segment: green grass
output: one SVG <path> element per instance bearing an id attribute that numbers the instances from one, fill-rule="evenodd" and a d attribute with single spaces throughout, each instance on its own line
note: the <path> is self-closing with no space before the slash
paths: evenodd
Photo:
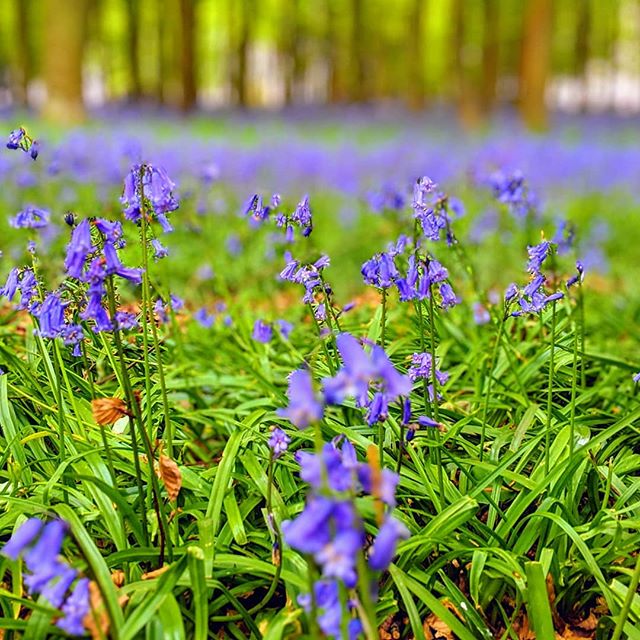
<path id="1" fill-rule="evenodd" d="M 0 320 L 0 406 L 0 536 L 6 540 L 26 516 L 59 516 L 71 524 L 64 557 L 98 584 L 111 638 L 310 638 L 308 620 L 295 598 L 309 589 L 305 558 L 284 546 L 281 568 L 272 562 L 272 541 L 267 524 L 268 493 L 277 524 L 300 513 L 307 493 L 292 452 L 315 447 L 311 431 L 300 431 L 274 413 L 286 404 L 286 375 L 307 362 L 317 382 L 330 374 L 333 338 L 319 338 L 297 286 L 276 281 L 283 258 L 265 259 L 266 236 L 232 215 L 197 217 L 189 200 L 175 216 L 176 232 L 166 240 L 173 255 L 151 268 L 151 285 L 157 293 L 175 292 L 187 298 L 189 310 L 224 299 L 234 326 L 201 327 L 182 311 L 173 323 L 159 327 L 159 349 L 145 350 L 141 331 L 124 337 L 123 354 L 131 386 L 142 394 L 140 409 L 154 458 L 170 424 L 173 453 L 183 477 L 177 502 L 170 502 L 161 487 L 161 509 L 166 528 L 165 573 L 146 578 L 160 563 L 160 523 L 153 502 L 152 464 L 143 456 L 137 470 L 128 420 L 101 429 L 92 417 L 91 399 L 126 395 L 126 382 L 113 336 L 90 334 L 86 342 L 87 362 L 71 357 L 62 345 L 33 336 L 31 320 L 4 306 Z M 440 366 L 452 374 L 439 405 L 440 437 L 421 429 L 402 453 L 398 411 L 394 408 L 383 429 L 385 464 L 392 469 L 403 456 L 395 514 L 411 531 L 390 569 L 380 577 L 376 619 L 396 623 L 403 638 L 429 638 L 425 621 L 440 619 L 459 639 L 515 638 L 527 618 L 542 639 L 576 626 L 594 611 L 598 620 L 597 637 L 639 637 L 640 602 L 629 593 L 640 542 L 640 403 L 630 375 L 640 369 L 636 331 L 640 308 L 635 257 L 639 229 L 608 200 L 586 202 L 576 196 L 568 213 L 583 225 L 605 206 L 611 225 L 612 270 L 606 279 L 588 275 L 585 284 L 586 341 L 574 359 L 574 342 L 579 320 L 575 297 L 559 301 L 551 371 L 551 309 L 538 319 L 508 318 L 498 333 L 499 303 L 488 326 L 475 326 L 470 307 L 479 297 L 453 249 L 432 248 L 449 269 L 464 304 L 447 313 L 437 313 L 433 326 Z M 360 264 L 405 229 L 410 216 L 360 214 L 347 231 L 336 220 L 341 198 L 333 194 L 312 194 L 317 226 L 308 244 L 296 247 L 295 256 L 314 259 L 325 250 L 333 260 L 326 274 L 341 304 L 364 290 L 358 279 Z M 57 638 L 53 612 L 44 600 L 33 601 L 22 588 L 20 564 L 0 556 L 0 627 L 7 638 Z M 525 240 L 518 231 L 508 247 L 495 236 L 469 251 L 484 292 L 524 278 Z M 390 296 L 386 333 L 387 352 L 401 371 L 406 371 L 412 352 L 421 351 L 421 326 L 414 307 Z M 361 461 L 379 433 L 366 424 L 363 413 L 348 402 L 345 410 L 329 408 L 320 428 L 325 441 L 342 433 L 353 442 Z M 363 302 L 342 318 L 343 328 L 362 338 L 379 339 L 380 307 Z M 295 321 L 292 338 L 259 345 L 250 336 L 257 317 Z M 277 423 L 293 438 L 288 453 L 276 462 L 270 489 L 268 429 Z M 51 286 L 60 282 L 64 237 L 41 260 L 41 271 Z M 232 260 L 222 248 L 231 230 L 244 237 L 244 255 Z M 369 535 L 377 533 L 372 499 L 357 498 Z M 481 196 L 465 194 L 470 213 L 460 223 L 461 233 L 484 204 Z M 128 264 L 141 262 L 136 230 L 129 227 Z M 96 214 L 90 188 L 76 206 L 78 214 Z M 205 261 L 214 267 L 215 279 L 201 282 L 193 272 Z M 415 416 L 431 411 L 418 386 L 413 395 Z M 25 231 L 13 230 L 5 241 L 25 244 Z M 123 287 L 121 301 L 137 300 L 139 291 Z M 570 273 L 571 257 L 558 270 Z M 123 572 L 123 582 L 112 581 L 114 572 Z M 237 204 L 226 194 L 229 212 Z"/>

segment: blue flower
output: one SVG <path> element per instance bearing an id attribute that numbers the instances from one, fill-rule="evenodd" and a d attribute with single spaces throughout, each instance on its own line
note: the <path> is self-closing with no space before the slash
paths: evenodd
<path id="1" fill-rule="evenodd" d="M 274 427 L 271 432 L 268 442 L 269 447 L 273 454 L 273 458 L 276 459 L 282 455 L 286 451 L 291 440 L 287 434 L 283 430 L 278 427 Z"/>
<path id="2" fill-rule="evenodd" d="M 253 339 L 264 344 L 268 343 L 271 341 L 273 334 L 272 328 L 270 324 L 260 319 L 255 321 L 252 334 Z"/>
<path id="3" fill-rule="evenodd" d="M 90 602 L 89 579 L 83 578 L 77 582 L 73 591 L 61 608 L 63 615 L 56 623 L 59 628 L 71 635 L 85 635 L 85 631 L 83 621 L 90 611 Z"/>
<path id="4" fill-rule="evenodd" d="M 205 306 L 196 311 L 193 315 L 194 319 L 204 328 L 208 329 L 214 324 L 215 320 L 215 314 L 209 313 Z"/>
<path id="5" fill-rule="evenodd" d="M 73 230 L 69 244 L 67 246 L 66 256 L 64 265 L 68 275 L 79 280 L 83 278 L 83 272 L 88 256 L 94 249 L 92 244 L 90 224 L 88 219 L 84 219 Z"/>
<path id="6" fill-rule="evenodd" d="M 9 224 L 15 228 L 42 228 L 48 225 L 49 221 L 49 211 L 30 205 L 26 207 L 15 216 L 9 219 Z"/>
<path id="7" fill-rule="evenodd" d="M 166 233 L 172 229 L 165 215 L 178 208 L 179 204 L 173 192 L 176 186 L 163 168 L 147 164 L 134 164 L 125 179 L 123 193 L 120 200 L 124 207 L 124 214 L 127 219 L 137 223 L 141 218 L 141 191 L 145 200 L 148 204 L 147 215 L 154 214 Z"/>
<path id="8" fill-rule="evenodd" d="M 19 286 L 19 272 L 17 268 L 13 268 L 9 273 L 6 281 L 4 286 L 0 290 L 0 296 L 5 296 L 11 302 L 15 296 Z"/>
<path id="9" fill-rule="evenodd" d="M 276 323 L 277 323 L 279 329 L 282 336 L 285 340 L 289 339 L 290 334 L 293 330 L 293 324 L 283 319 L 279 319 Z"/>
<path id="10" fill-rule="evenodd" d="M 26 135 L 26 130 L 22 127 L 18 128 L 18 129 L 11 131 L 6 146 L 9 149 L 15 150 L 21 147 L 24 143 Z"/>
<path id="11" fill-rule="evenodd" d="M 389 515 L 383 523 L 375 540 L 370 550 L 368 559 L 369 565 L 373 570 L 380 571 L 386 570 L 391 562 L 396 552 L 397 545 L 399 540 L 408 538 L 410 534 L 405 525 Z"/>
<path id="12" fill-rule="evenodd" d="M 306 429 L 309 425 L 322 419 L 324 411 L 324 407 L 318 398 L 313 388 L 311 376 L 308 370 L 304 369 L 300 369 L 290 374 L 287 395 L 289 402 L 288 407 L 277 411 L 278 415 L 286 418 L 296 426 L 301 429 Z"/>
<path id="13" fill-rule="evenodd" d="M 150 241 L 154 250 L 154 259 L 157 261 L 168 256 L 169 252 L 167 248 L 163 246 L 159 240 L 154 238 Z"/>
<path id="14" fill-rule="evenodd" d="M 61 335 L 65 324 L 64 315 L 65 303 L 64 305 L 58 292 L 51 292 L 45 297 L 37 313 L 39 324 L 39 332 L 41 336 L 51 339 Z"/>
<path id="15" fill-rule="evenodd" d="M 31 544 L 42 530 L 43 524 L 41 520 L 37 518 L 29 518 L 17 529 L 1 550 L 1 553 L 13 560 L 16 560 L 24 550 L 27 547 Z"/>

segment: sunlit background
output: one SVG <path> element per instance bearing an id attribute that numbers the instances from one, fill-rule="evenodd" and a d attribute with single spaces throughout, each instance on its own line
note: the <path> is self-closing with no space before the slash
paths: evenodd
<path id="1" fill-rule="evenodd" d="M 467 127 L 478 126 L 499 109 L 516 108 L 529 126 L 539 128 L 547 125 L 550 112 L 609 112 L 628 116 L 640 112 L 640 2 L 635 0 L 2 0 L 0 7 L 0 105 L 4 111 L 27 108 L 58 122 L 76 122 L 107 107 L 134 105 L 168 110 L 213 112 L 233 108 L 271 110 L 292 106 L 303 108 L 360 104 L 372 105 L 379 109 L 403 107 L 416 111 L 442 109 L 453 110 Z"/>

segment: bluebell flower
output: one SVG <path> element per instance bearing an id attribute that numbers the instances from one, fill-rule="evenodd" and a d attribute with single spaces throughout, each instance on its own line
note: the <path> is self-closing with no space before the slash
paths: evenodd
<path id="1" fill-rule="evenodd" d="M 103 249 L 103 253 L 105 261 L 106 271 L 106 275 L 117 275 L 122 278 L 130 281 L 135 284 L 140 284 L 142 281 L 142 269 L 125 267 L 121 262 L 118 256 L 115 246 L 109 242 L 105 242 Z"/>
<path id="2" fill-rule="evenodd" d="M 310 208 L 308 195 L 305 195 L 302 200 L 298 204 L 294 212 L 291 217 L 292 221 L 299 225 L 302 229 L 303 236 L 306 237 L 310 235 L 313 229 L 312 216 L 311 208 Z"/>
<path id="3" fill-rule="evenodd" d="M 506 302 L 509 302 L 515 298 L 518 294 L 518 288 L 515 283 L 511 283 L 505 291 L 504 298 Z"/>
<path id="4" fill-rule="evenodd" d="M 16 560 L 22 553 L 35 539 L 41 531 L 44 523 L 38 518 L 29 518 L 18 528 L 3 547 L 0 552 L 11 559 Z"/>
<path id="5" fill-rule="evenodd" d="M 266 344 L 270 342 L 273 336 L 272 326 L 268 323 L 258 318 L 254 323 L 252 335 L 253 339 L 258 342 Z"/>
<path id="6" fill-rule="evenodd" d="M 491 318 L 490 314 L 486 307 L 482 304 L 478 302 L 473 304 L 473 316 L 475 324 L 480 325 L 484 325 L 490 322 Z"/>
<path id="7" fill-rule="evenodd" d="M 311 375 L 307 369 L 300 369 L 290 374 L 287 395 L 289 400 L 289 404 L 286 408 L 277 410 L 278 415 L 286 418 L 296 426 L 301 429 L 306 429 L 309 425 L 322 419 L 324 412 L 324 408 L 313 388 Z"/>
<path id="8" fill-rule="evenodd" d="M 43 337 L 52 339 L 62 334 L 65 325 L 64 310 L 66 305 L 62 301 L 58 292 L 52 292 L 47 294 L 39 308 L 37 315 L 39 322 L 39 334 Z"/>
<path id="9" fill-rule="evenodd" d="M 64 566 L 57 577 L 57 579 L 50 580 L 46 586 L 41 590 L 41 594 L 54 608 L 60 608 L 71 585 L 77 577 L 77 571 L 70 567 Z"/>
<path id="10" fill-rule="evenodd" d="M 79 280 L 83 278 L 83 271 L 88 257 L 94 249 L 92 244 L 90 224 L 88 219 L 84 219 L 73 230 L 70 241 L 67 247 L 66 255 L 64 264 L 68 275 Z"/>
<path id="11" fill-rule="evenodd" d="M 71 635 L 85 635 L 85 631 L 83 621 L 90 611 L 90 602 L 89 579 L 83 578 L 77 582 L 73 591 L 61 608 L 63 615 L 56 623 L 59 628 Z"/>
<path id="12" fill-rule="evenodd" d="M 427 352 L 422 353 L 416 353 L 412 354 L 412 365 L 409 369 L 408 374 L 412 381 L 420 379 L 425 379 L 429 381 L 428 390 L 430 400 L 433 401 L 435 397 L 432 376 L 432 355 Z M 449 374 L 440 370 L 436 365 L 435 373 L 436 383 L 441 386 L 445 385 L 449 378 Z"/>
<path id="13" fill-rule="evenodd" d="M 284 340 L 288 340 L 290 335 L 293 330 L 293 324 L 283 319 L 276 320 L 276 323 Z"/>
<path id="14" fill-rule="evenodd" d="M 543 241 L 538 244 L 528 247 L 528 251 L 529 261 L 527 265 L 527 271 L 532 274 L 539 274 L 541 269 L 542 264 L 550 254 L 552 247 L 550 241 Z"/>
<path id="15" fill-rule="evenodd" d="M 213 326 L 216 317 L 215 314 L 209 313 L 206 307 L 202 307 L 193 314 L 194 319 L 204 328 L 207 329 Z"/>
<path id="16" fill-rule="evenodd" d="M 136 314 L 134 313 L 123 311 L 117 311 L 115 315 L 115 321 L 116 327 L 119 331 L 130 330 L 138 328 L 138 322 Z"/>
<path id="17" fill-rule="evenodd" d="M 38 141 L 37 140 L 33 140 L 29 153 L 32 160 L 36 160 L 39 154 L 40 149 L 40 145 Z"/>
<path id="18" fill-rule="evenodd" d="M 22 210 L 15 216 L 9 219 L 9 224 L 15 228 L 43 228 L 48 224 L 50 215 L 48 210 L 29 205 Z"/>
<path id="19" fill-rule="evenodd" d="M 455 294 L 451 286 L 448 282 L 444 282 L 440 285 L 439 290 L 441 297 L 441 305 L 443 309 L 451 308 L 460 302 L 460 300 Z"/>
<path id="20" fill-rule="evenodd" d="M 438 422 L 427 416 L 420 416 L 418 419 L 418 423 L 420 426 L 432 428 L 437 428 L 441 425 Z"/>
<path id="21" fill-rule="evenodd" d="M 273 458 L 276 459 L 286 452 L 291 441 L 290 437 L 279 427 L 274 427 L 271 431 L 268 441 L 268 445 L 272 452 Z"/>
<path id="22" fill-rule="evenodd" d="M 94 222 L 94 226 L 101 232 L 107 241 L 113 244 L 116 248 L 120 248 L 123 244 L 123 232 L 121 223 L 118 221 L 112 221 L 98 217 Z"/>
<path id="23" fill-rule="evenodd" d="M 633 378 L 633 382 L 637 384 L 640 383 L 640 372 L 634 374 L 632 380 Z"/>
<path id="24" fill-rule="evenodd" d="M 383 523 L 375 540 L 370 550 L 368 560 L 369 565 L 373 570 L 380 571 L 386 570 L 391 562 L 396 552 L 398 541 L 409 537 L 409 532 L 404 524 L 389 515 Z"/>
<path id="25" fill-rule="evenodd" d="M 18 129 L 11 131 L 6 146 L 9 149 L 15 150 L 21 148 L 25 141 L 26 135 L 27 137 L 26 130 L 22 127 L 18 128 Z"/>
<path id="26" fill-rule="evenodd" d="M 21 298 L 16 309 L 23 310 L 33 311 L 35 303 L 34 298 L 36 297 L 38 284 L 34 273 L 32 269 L 28 268 L 22 271 L 21 277 L 19 283 L 19 287 Z"/>
<path id="27" fill-rule="evenodd" d="M 582 261 L 578 260 L 576 263 L 576 274 L 567 280 L 566 284 L 567 288 L 569 288 L 577 283 L 581 284 L 584 280 L 584 272 L 585 270 Z"/>
<path id="28" fill-rule="evenodd" d="M 157 261 L 168 256 L 169 252 L 167 248 L 163 246 L 159 240 L 154 238 L 150 241 L 154 250 L 154 259 Z"/>
<path id="29" fill-rule="evenodd" d="M 19 271 L 16 267 L 10 270 L 8 276 L 4 286 L 0 290 L 0 296 L 4 296 L 11 302 L 15 296 L 19 286 Z"/>
<path id="30" fill-rule="evenodd" d="M 141 190 L 151 209 L 146 211 L 147 215 L 155 214 L 156 218 L 166 232 L 171 230 L 166 214 L 178 208 L 179 204 L 174 194 L 175 185 L 163 168 L 147 164 L 134 164 L 125 179 L 123 193 L 120 200 L 124 207 L 124 214 L 127 219 L 137 223 L 141 218 Z"/>

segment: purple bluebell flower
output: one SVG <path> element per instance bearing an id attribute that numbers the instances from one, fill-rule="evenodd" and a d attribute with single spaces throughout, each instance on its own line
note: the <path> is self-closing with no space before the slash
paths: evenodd
<path id="1" fill-rule="evenodd" d="M 418 419 L 418 424 L 423 427 L 436 428 L 440 426 L 440 424 L 436 421 L 429 417 L 425 416 L 420 416 Z"/>
<path id="2" fill-rule="evenodd" d="M 288 340 L 290 335 L 293 330 L 293 324 L 283 319 L 278 319 L 276 323 L 282 336 L 286 340 Z"/>
<path id="3" fill-rule="evenodd" d="M 65 324 L 64 313 L 65 305 L 62 301 L 58 292 L 52 292 L 46 295 L 39 309 L 37 314 L 39 322 L 39 334 L 44 337 L 52 339 L 62 334 Z"/>
<path id="4" fill-rule="evenodd" d="M 441 305 L 443 309 L 451 308 L 460 302 L 460 300 L 455 294 L 451 286 L 448 282 L 444 282 L 440 285 L 439 290 L 441 297 Z"/>
<path id="5" fill-rule="evenodd" d="M 89 579 L 83 578 L 77 582 L 73 591 L 62 606 L 61 610 L 64 615 L 55 623 L 59 628 L 71 635 L 85 635 L 86 632 L 83 623 L 84 618 L 90 613 L 90 602 Z"/>
<path id="6" fill-rule="evenodd" d="M 150 241 L 154 250 L 154 256 L 155 262 L 166 257 L 169 255 L 168 249 L 162 245 L 162 243 L 157 239 L 155 238 Z"/>
<path id="7" fill-rule="evenodd" d="M 35 161 L 37 158 L 39 154 L 40 149 L 40 145 L 38 141 L 37 140 L 33 140 L 29 153 L 31 158 Z"/>
<path id="8" fill-rule="evenodd" d="M 67 246 L 66 256 L 64 265 L 68 275 L 79 280 L 83 278 L 83 272 L 88 256 L 94 249 L 92 244 L 90 224 L 88 219 L 84 219 L 73 230 L 69 244 Z"/>
<path id="9" fill-rule="evenodd" d="M 253 339 L 261 343 L 266 344 L 270 342 L 273 336 L 272 326 L 268 323 L 258 318 L 254 323 L 252 335 Z"/>
<path id="10" fill-rule="evenodd" d="M 430 400 L 433 401 L 435 397 L 432 376 L 432 355 L 427 352 L 422 353 L 416 353 L 412 354 L 412 365 L 409 369 L 408 374 L 412 381 L 424 378 L 429 381 L 428 390 Z M 449 378 L 449 374 L 440 370 L 436 365 L 435 376 L 437 385 L 444 386 Z"/>
<path id="11" fill-rule="evenodd" d="M 290 374 L 287 395 L 289 402 L 288 407 L 277 411 L 278 415 L 286 418 L 296 426 L 301 429 L 306 429 L 309 425 L 322 419 L 324 412 L 324 408 L 313 388 L 311 375 L 307 369 L 300 369 Z"/>
<path id="12" fill-rule="evenodd" d="M 368 561 L 371 568 L 377 571 L 383 571 L 387 569 L 393 558 L 396 553 L 397 545 L 399 540 L 408 538 L 410 534 L 405 525 L 389 515 L 382 525 L 370 551 Z"/>
<path id="13" fill-rule="evenodd" d="M 140 284 L 142 281 L 142 270 L 137 268 L 130 268 L 123 265 L 118 256 L 115 246 L 109 242 L 105 242 L 103 249 L 103 253 L 105 261 L 106 271 L 106 275 L 117 275 L 122 278 L 130 281 L 135 284 Z"/>
<path id="14" fill-rule="evenodd" d="M 527 265 L 527 271 L 532 274 L 539 274 L 543 263 L 550 254 L 552 247 L 551 243 L 548 241 L 543 241 L 538 244 L 528 247 L 528 251 L 529 261 Z"/>
<path id="15" fill-rule="evenodd" d="M 193 318 L 204 328 L 207 329 L 213 326 L 216 317 L 215 314 L 209 313 L 206 307 L 202 307 L 193 314 Z"/>
<path id="16" fill-rule="evenodd" d="M 121 248 L 122 244 L 123 232 L 121 223 L 118 221 L 112 221 L 98 217 L 94 222 L 94 226 L 101 232 L 107 241 L 111 243 L 117 248 Z"/>
<path id="17" fill-rule="evenodd" d="M 273 458 L 276 459 L 286 452 L 291 441 L 290 437 L 279 427 L 274 427 L 271 431 L 268 441 L 268 445 L 272 452 Z"/>
<path id="18" fill-rule="evenodd" d="M 22 147 L 25 141 L 26 135 L 26 130 L 22 127 L 18 128 L 18 129 L 11 131 L 6 146 L 8 149 L 15 150 Z"/>
<path id="19" fill-rule="evenodd" d="M 4 296 L 11 302 L 15 296 L 19 286 L 19 272 L 17 268 L 13 268 L 9 273 L 6 281 L 4 286 L 0 290 L 0 296 Z"/>
<path id="20" fill-rule="evenodd" d="M 119 331 L 130 330 L 138 328 L 138 322 L 136 314 L 134 313 L 123 311 L 117 311 L 115 315 L 115 319 L 116 327 Z"/>
<path id="21" fill-rule="evenodd" d="M 148 215 L 155 213 L 156 218 L 165 231 L 170 231 L 171 227 L 167 219 L 166 214 L 177 209 L 179 204 L 173 192 L 176 186 L 163 168 L 147 164 L 134 164 L 125 179 L 123 193 L 120 200 L 124 207 L 124 216 L 133 222 L 139 222 L 141 215 L 141 190 L 149 206 Z"/>
<path id="22" fill-rule="evenodd" d="M 411 402 L 408 396 L 404 400 L 402 406 L 402 416 L 401 420 L 403 425 L 408 425 L 411 421 L 412 413 Z"/>
<path id="23" fill-rule="evenodd" d="M 34 299 L 37 293 L 37 288 L 38 284 L 34 273 L 32 269 L 28 268 L 23 270 L 19 283 L 19 287 L 21 298 L 16 309 L 33 311 L 35 303 Z"/>
<path id="24" fill-rule="evenodd" d="M 50 580 L 41 592 L 42 597 L 46 599 L 54 608 L 59 608 L 63 602 L 69 588 L 77 576 L 77 571 L 70 567 L 63 566 L 56 580 Z"/>
<path id="25" fill-rule="evenodd" d="M 490 313 L 484 305 L 478 302 L 473 304 L 473 316 L 475 324 L 480 326 L 489 323 L 491 319 Z"/>
<path id="26" fill-rule="evenodd" d="M 16 560 L 22 553 L 35 539 L 41 531 L 44 523 L 38 518 L 29 518 L 17 529 L 0 551 L 3 554 L 13 560 Z"/>
<path id="27" fill-rule="evenodd" d="M 515 298 L 518 294 L 518 288 L 515 283 L 511 283 L 505 291 L 504 298 L 506 302 L 509 302 Z"/>
<path id="28" fill-rule="evenodd" d="M 640 382 L 640 372 L 639 372 L 635 374 L 634 373 L 633 378 L 632 377 L 634 383 L 639 384 Z"/>
<path id="29" fill-rule="evenodd" d="M 309 199 L 308 195 L 305 195 L 302 200 L 298 203 L 294 212 L 290 219 L 302 228 L 303 237 L 308 237 L 311 233 L 313 229 L 312 216 L 312 212 L 309 203 Z"/>
<path id="30" fill-rule="evenodd" d="M 50 215 L 48 210 L 29 205 L 22 210 L 15 216 L 9 219 L 9 224 L 15 228 L 43 228 L 48 224 Z"/>
<path id="31" fill-rule="evenodd" d="M 569 288 L 577 283 L 581 284 L 584 280 L 584 265 L 579 259 L 576 263 L 576 269 L 577 273 L 573 276 L 567 280 L 566 284 L 567 288 Z"/>

